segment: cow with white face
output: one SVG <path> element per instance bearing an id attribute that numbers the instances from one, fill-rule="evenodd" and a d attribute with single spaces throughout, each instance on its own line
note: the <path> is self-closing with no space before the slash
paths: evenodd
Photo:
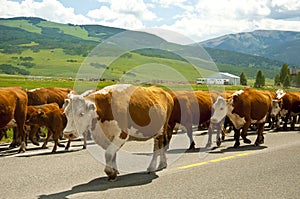
<path id="1" fill-rule="evenodd" d="M 246 138 L 247 134 L 247 131 L 251 124 L 256 124 L 258 128 L 257 131 L 257 138 L 255 142 L 255 145 L 263 144 L 264 140 L 263 135 L 264 125 L 268 116 L 271 111 L 271 106 L 272 96 L 268 93 L 250 89 L 246 89 L 235 92 L 232 96 L 225 100 L 223 97 L 219 97 L 213 105 L 214 112 L 211 118 L 211 123 L 218 123 L 227 115 L 232 122 L 234 126 L 235 134 L 235 143 L 234 147 L 238 147 L 240 144 L 239 140 L 240 134 L 240 129 L 242 129 L 241 135 L 245 143 L 251 143 L 251 141 Z"/>
<path id="2" fill-rule="evenodd" d="M 168 93 L 157 87 L 151 87 L 147 88 L 134 86 L 129 84 L 118 84 L 106 87 L 100 90 L 84 96 L 78 95 L 69 95 L 65 102 L 65 113 L 68 121 L 64 131 L 64 136 L 69 139 L 75 139 L 88 131 L 90 131 L 95 142 L 102 147 L 105 151 L 106 166 L 105 171 L 108 176 L 108 181 L 115 181 L 118 173 L 116 162 L 116 152 L 129 140 L 143 141 L 154 138 L 154 153 L 147 171 L 152 172 L 156 171 L 156 164 L 157 158 L 160 154 L 160 162 L 159 169 L 165 168 L 167 164 L 165 152 L 166 148 L 168 122 L 173 106 L 173 102 L 172 97 Z"/>
<path id="3" fill-rule="evenodd" d="M 282 118 L 284 122 L 283 126 L 283 130 L 287 130 L 287 125 L 289 120 L 291 120 L 291 126 L 290 130 L 295 130 L 295 126 L 297 115 L 299 115 L 300 113 L 300 92 L 285 92 L 282 90 L 277 90 L 276 93 L 276 97 L 277 98 L 272 101 L 272 110 L 271 114 L 273 117 L 278 116 Z"/>

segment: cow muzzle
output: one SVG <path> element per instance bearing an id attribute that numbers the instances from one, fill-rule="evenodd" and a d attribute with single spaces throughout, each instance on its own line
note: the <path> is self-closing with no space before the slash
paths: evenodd
<path id="1" fill-rule="evenodd" d="M 78 138 L 78 136 L 71 132 L 64 132 L 63 134 L 64 138 L 71 140 L 74 140 Z"/>
<path id="2" fill-rule="evenodd" d="M 217 118 L 213 117 L 210 119 L 211 123 L 219 123 L 220 122 Z"/>

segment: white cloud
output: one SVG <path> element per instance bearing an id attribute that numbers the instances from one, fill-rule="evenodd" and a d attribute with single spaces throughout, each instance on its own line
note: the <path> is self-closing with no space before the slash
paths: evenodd
<path id="1" fill-rule="evenodd" d="M 129 0 L 125 1 L 115 0 L 104 0 L 107 3 L 109 3 L 109 7 L 104 5 L 97 9 L 89 11 L 87 15 L 91 18 L 101 20 L 101 24 L 110 24 L 110 26 L 115 26 L 128 29 L 133 29 L 144 28 L 144 21 L 149 21 L 153 20 L 157 18 L 157 16 L 147 8 L 147 4 L 142 0 Z M 99 1 L 103 2 L 103 0 Z"/>
<path id="2" fill-rule="evenodd" d="M 272 2 L 272 6 L 279 8 L 279 10 L 283 11 L 288 10 L 288 11 L 299 10 L 300 8 L 300 1 L 298 0 L 273 0 Z"/>
<path id="3" fill-rule="evenodd" d="M 135 29 L 152 28 L 162 28 L 180 33 L 187 36 L 196 41 L 207 39 L 226 34 L 239 32 L 252 31 L 256 29 L 266 29 L 289 30 L 300 31 L 300 0 L 198 0 L 117 0 L 97 0 L 99 3 L 99 8 L 90 10 L 87 14 L 75 14 L 80 12 L 80 8 L 65 7 L 59 0 L 38 0 L 40 1 L 28 0 L 19 1 L 0 0 L 1 5 L 0 10 L 0 17 L 6 18 L 11 17 L 25 16 L 40 17 L 48 20 L 62 23 L 85 24 L 98 24 L 135 30 Z M 80 1 L 84 3 L 84 0 Z"/>
<path id="4" fill-rule="evenodd" d="M 295 8 L 300 14 L 300 1 L 292 3 L 287 3 L 288 0 L 277 0 L 273 1 L 269 0 L 250 0 L 246 1 L 234 0 L 200 0 L 196 6 L 196 9 L 192 12 L 188 10 L 175 16 L 176 21 L 170 25 L 162 25 L 160 27 L 172 30 L 186 35 L 195 40 L 203 40 L 219 36 L 226 34 L 251 31 L 258 29 L 265 29 L 288 30 L 300 31 L 299 14 L 297 19 Z M 277 12 L 279 8 L 282 9 L 282 13 Z M 282 2 L 286 2 L 283 6 Z"/>
<path id="5" fill-rule="evenodd" d="M 49 20 L 62 23 L 72 23 L 76 24 L 91 23 L 90 19 L 84 16 L 79 14 L 79 15 L 74 13 L 74 8 L 67 8 L 62 5 L 58 0 L 45 0 L 38 2 L 31 0 L 25 0 L 20 3 L 6 0 L 1 0 L 0 15 L 5 18 L 12 17 L 24 16 L 39 17 Z"/>

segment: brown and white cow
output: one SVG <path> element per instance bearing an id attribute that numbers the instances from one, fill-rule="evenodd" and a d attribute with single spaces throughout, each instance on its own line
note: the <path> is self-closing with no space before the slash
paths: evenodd
<path id="1" fill-rule="evenodd" d="M 300 113 L 300 92 L 285 92 L 282 90 L 277 90 L 276 93 L 276 99 L 273 100 L 272 106 L 272 110 L 271 115 L 274 117 L 278 115 L 284 120 L 283 129 L 287 131 L 287 125 L 289 120 L 291 119 L 291 130 L 295 130 L 295 126 L 297 115 L 299 115 Z"/>
<path id="2" fill-rule="evenodd" d="M 17 126 L 17 131 L 14 131 L 14 133 L 13 140 L 9 147 L 15 147 L 21 144 L 19 151 L 20 152 L 25 152 L 26 148 L 26 144 L 25 143 L 26 139 L 26 135 L 24 127 L 25 123 L 27 109 L 27 105 L 28 99 L 25 91 L 20 87 L 7 87 L 5 88 L 0 88 L 0 128 L 1 128 L 5 127 L 13 118 L 16 122 Z M 21 141 L 19 141 L 19 138 L 21 138 Z"/>
<path id="3" fill-rule="evenodd" d="M 172 135 L 172 132 L 176 124 L 180 124 L 186 128 L 188 136 L 190 141 L 190 145 L 189 149 L 195 149 L 195 143 L 193 137 L 192 126 L 195 125 L 199 126 L 200 125 L 208 122 L 211 116 L 211 112 L 212 102 L 211 95 L 209 92 L 201 91 L 178 91 L 174 92 L 169 92 L 172 96 L 174 102 L 174 106 L 169 122 L 170 132 L 168 132 L 169 140 Z"/>
<path id="4" fill-rule="evenodd" d="M 143 141 L 154 138 L 153 156 L 147 171 L 152 172 L 156 170 L 157 157 L 160 155 L 160 163 L 159 168 L 165 168 L 167 165 L 164 143 L 168 126 L 168 121 L 172 111 L 173 105 L 172 97 L 168 93 L 157 87 L 151 87 L 147 88 L 134 86 L 129 84 L 116 84 L 102 89 L 85 97 L 78 95 L 69 95 L 65 105 L 65 112 L 67 119 L 67 125 L 64 131 L 64 136 L 69 139 L 74 139 L 86 132 L 90 131 L 95 142 L 102 147 L 105 151 L 106 166 L 105 171 L 108 176 L 110 181 L 114 181 L 118 173 L 116 162 L 116 152 L 124 145 L 126 141 L 134 140 L 139 141 Z"/>
<path id="5" fill-rule="evenodd" d="M 223 97 L 219 97 L 213 106 L 214 112 L 211 118 L 211 122 L 215 123 L 219 122 L 227 115 L 234 125 L 235 129 L 235 143 L 234 147 L 238 147 L 240 144 L 239 140 L 240 134 L 239 129 L 243 129 L 241 135 L 245 143 L 251 143 L 251 141 L 246 138 L 248 129 L 252 123 L 257 124 L 257 138 L 254 145 L 261 145 L 264 141 L 263 133 L 264 129 L 264 125 L 270 112 L 272 108 L 272 96 L 260 91 L 251 89 L 245 89 L 235 92 L 232 96 L 225 100 Z"/>

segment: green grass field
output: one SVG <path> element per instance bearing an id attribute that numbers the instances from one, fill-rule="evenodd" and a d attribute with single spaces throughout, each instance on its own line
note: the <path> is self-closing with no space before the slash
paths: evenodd
<path id="1" fill-rule="evenodd" d="M 154 76 L 156 79 L 165 77 L 167 79 L 177 78 L 170 73 L 170 70 L 182 76 L 188 81 L 193 81 L 198 77 L 211 73 L 209 69 L 204 69 L 207 63 L 202 61 L 198 61 L 200 67 L 196 68 L 187 62 L 163 58 L 145 56 L 135 53 L 130 52 L 129 56 L 121 56 L 114 60 L 113 58 L 105 57 L 97 57 L 89 56 L 86 58 L 81 56 L 65 54 L 62 49 L 52 49 L 50 50 L 41 50 L 38 52 L 34 52 L 30 50 L 23 51 L 21 54 L 5 54 L 0 52 L 0 64 L 8 64 L 29 71 L 31 76 L 58 77 L 68 78 L 70 77 L 75 78 L 79 72 L 85 73 L 92 76 L 96 74 L 100 74 L 102 79 L 103 78 L 111 80 L 116 80 L 129 74 L 136 76 L 136 77 L 132 79 L 137 79 L 137 75 L 142 78 Z M 22 58 L 29 57 L 34 59 L 29 62 L 34 65 L 31 67 L 26 67 L 22 65 Z M 104 64 L 109 67 L 105 70 L 100 68 L 90 66 L 91 63 Z M 156 69 L 149 68 L 149 65 L 153 66 L 157 65 Z M 106 63 L 106 60 L 113 60 L 113 63 Z M 79 71 L 80 67 L 84 71 Z M 145 70 L 148 65 L 147 71 Z M 203 69 L 201 66 L 202 63 Z"/>

